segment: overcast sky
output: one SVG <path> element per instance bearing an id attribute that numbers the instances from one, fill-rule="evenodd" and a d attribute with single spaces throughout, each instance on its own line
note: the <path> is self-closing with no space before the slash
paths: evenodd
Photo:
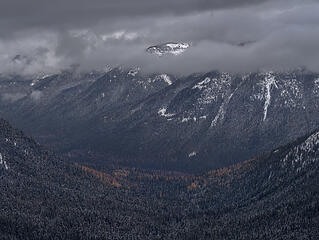
<path id="1" fill-rule="evenodd" d="M 56 72 L 78 63 L 81 69 L 87 70 L 102 67 L 106 65 L 115 66 L 120 65 L 130 67 L 139 66 L 145 71 L 184 74 L 195 72 L 215 70 L 239 72 L 254 71 L 264 69 L 284 70 L 299 67 L 306 67 L 310 70 L 319 71 L 319 0 L 313 0 L 155 0 L 15 0 L 0 0 L 0 72 L 28 74 Z M 144 52 L 148 46 L 169 41 L 185 42 L 193 44 L 191 48 L 180 56 L 157 57 Z"/>

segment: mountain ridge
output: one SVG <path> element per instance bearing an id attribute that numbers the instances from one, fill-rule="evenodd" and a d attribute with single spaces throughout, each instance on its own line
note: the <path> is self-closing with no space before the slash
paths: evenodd
<path id="1" fill-rule="evenodd" d="M 68 72 L 43 79 L 32 86 L 25 87 L 25 82 L 20 83 L 25 96 L 12 102 L 2 98 L 1 114 L 43 143 L 54 148 L 58 151 L 73 156 L 81 152 L 77 157 L 85 156 L 93 161 L 107 164 L 111 163 L 130 166 L 182 171 L 189 171 L 201 166 L 197 171 L 213 168 L 219 168 L 239 162 L 313 131 L 318 123 L 318 74 L 301 70 L 281 73 L 277 72 L 255 73 L 241 75 L 219 72 L 196 74 L 180 78 L 170 75 L 157 74 L 145 75 L 138 69 L 133 69 L 116 68 L 106 72 L 78 75 Z M 1 95 L 12 93 L 12 80 L 7 82 L 2 82 L 5 86 Z M 90 157 L 88 152 L 95 152 Z"/>

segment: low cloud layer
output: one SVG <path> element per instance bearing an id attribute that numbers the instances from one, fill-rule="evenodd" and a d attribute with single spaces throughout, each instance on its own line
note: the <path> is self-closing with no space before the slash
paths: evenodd
<path id="1" fill-rule="evenodd" d="M 38 90 L 34 91 L 30 94 L 31 99 L 33 99 L 35 101 L 41 100 L 40 99 L 42 96 L 42 92 L 40 91 L 36 91 Z"/>
<path id="2" fill-rule="evenodd" d="M 14 102 L 20 99 L 21 99 L 27 95 L 24 93 L 3 93 L 5 94 L 1 95 L 2 100 L 10 102 Z"/>
<path id="3" fill-rule="evenodd" d="M 221 70 L 239 72 L 255 71 L 261 69 L 289 69 L 303 66 L 314 71 L 319 71 L 319 14 L 319 3 L 314 0 L 279 0 L 275 1 L 269 0 L 198 1 L 185 0 L 171 1 L 128 0 L 106 1 L 99 0 L 89 1 L 82 0 L 58 1 L 30 0 L 27 4 L 17 0 L 3 0 L 0 4 L 0 73 L 10 73 L 31 74 L 56 72 L 78 63 L 81 69 L 86 70 L 101 68 L 106 65 L 113 66 L 120 65 L 130 67 L 139 66 L 145 71 L 184 74 L 195 72 L 214 70 Z M 193 44 L 190 49 L 180 56 L 156 57 L 144 52 L 148 46 L 169 41 L 186 42 Z"/>

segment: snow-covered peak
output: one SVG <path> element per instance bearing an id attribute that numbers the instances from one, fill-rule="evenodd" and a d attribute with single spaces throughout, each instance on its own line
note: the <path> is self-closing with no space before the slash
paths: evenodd
<path id="1" fill-rule="evenodd" d="M 170 77 L 168 77 L 170 76 L 166 74 L 163 74 L 156 76 L 155 80 L 161 80 L 168 84 L 168 85 L 172 85 L 172 81 Z"/>
<path id="2" fill-rule="evenodd" d="M 190 44 L 186 43 L 180 43 L 168 42 L 170 43 L 166 43 L 154 46 L 149 47 L 146 51 L 149 53 L 154 54 L 158 56 L 162 56 L 168 54 L 174 55 L 176 56 L 181 54 L 187 50 L 190 46 Z"/>
<path id="3" fill-rule="evenodd" d="M 103 70 L 104 73 L 107 73 L 113 70 L 113 68 L 107 65 L 106 65 Z"/>

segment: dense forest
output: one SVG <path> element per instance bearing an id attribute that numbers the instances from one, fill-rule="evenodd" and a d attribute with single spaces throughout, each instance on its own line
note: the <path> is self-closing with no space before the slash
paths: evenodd
<path id="1" fill-rule="evenodd" d="M 309 136 L 299 139 L 295 142 L 234 166 L 197 175 L 184 174 L 175 172 L 149 171 L 132 168 L 110 169 L 97 169 L 79 164 L 69 163 L 44 148 L 18 130 L 14 129 L 5 121 L 1 119 L 0 124 L 0 203 L 0 239 L 246 239 L 316 239 L 319 235 L 319 200 L 318 158 L 319 134 L 315 132 Z"/>

